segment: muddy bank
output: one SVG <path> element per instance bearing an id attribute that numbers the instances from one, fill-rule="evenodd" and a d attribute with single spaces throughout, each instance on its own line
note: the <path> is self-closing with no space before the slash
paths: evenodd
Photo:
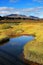
<path id="1" fill-rule="evenodd" d="M 34 36 L 35 38 L 35 35 L 33 34 L 11 34 L 13 35 L 8 35 L 11 39 L 12 37 L 15 38 L 13 37 L 25 36 Z"/>

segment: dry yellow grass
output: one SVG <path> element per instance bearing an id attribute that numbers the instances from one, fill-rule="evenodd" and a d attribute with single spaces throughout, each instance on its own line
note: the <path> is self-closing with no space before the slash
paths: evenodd
<path id="1" fill-rule="evenodd" d="M 27 22 L 25 22 L 27 23 L 23 22 L 18 25 L 13 25 L 15 24 L 11 25 L 13 28 L 7 29 L 0 29 L 0 32 L 2 32 L 2 34 L 5 34 L 9 36 L 10 35 L 15 35 L 13 36 L 21 34 L 26 34 L 35 35 L 35 39 L 34 40 L 27 43 L 24 47 L 24 54 L 25 58 L 31 61 L 37 62 L 38 63 L 42 63 L 42 65 L 43 65 L 43 22 L 39 22 L 38 20 L 38 23 L 29 22 L 31 23 Z M 3 23 L 2 26 L 4 25 Z M 35 21 L 34 20 L 34 22 L 35 22 Z"/>
<path id="2" fill-rule="evenodd" d="M 0 35 L 2 33 L 7 35 L 12 34 L 30 34 L 30 35 L 34 34 L 36 37 L 35 38 L 38 42 L 41 41 L 42 43 L 43 39 L 43 23 L 31 23 L 33 22 L 29 23 L 24 23 L 26 22 L 22 23 L 18 25 L 13 25 L 15 24 L 12 25 L 8 24 L 4 24 L 0 25 Z M 12 26 L 12 28 L 5 29 L 7 28 L 3 29 L 4 25 L 5 27 L 9 26 L 7 27 Z"/>
<path id="3" fill-rule="evenodd" d="M 7 36 L 2 34 L 1 36 L 0 34 L 0 41 L 5 38 L 9 36 Z"/>
<path id="4" fill-rule="evenodd" d="M 39 23 L 35 24 L 28 24 L 30 25 L 26 28 L 28 29 L 25 29 L 26 33 L 31 34 L 35 34 L 35 36 L 36 36 L 34 40 L 27 43 L 24 47 L 24 55 L 25 59 L 38 63 L 42 64 L 43 65 L 43 23 Z"/>

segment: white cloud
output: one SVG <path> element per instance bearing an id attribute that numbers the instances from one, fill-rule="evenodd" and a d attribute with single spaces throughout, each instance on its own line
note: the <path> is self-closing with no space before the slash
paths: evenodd
<path id="1" fill-rule="evenodd" d="M 0 15 L 2 15 L 3 17 L 3 15 L 16 14 L 20 14 L 29 15 L 27 16 L 32 15 L 34 14 L 35 16 L 39 16 L 43 14 L 43 7 L 41 7 L 29 8 L 18 9 L 10 7 L 0 7 Z"/>

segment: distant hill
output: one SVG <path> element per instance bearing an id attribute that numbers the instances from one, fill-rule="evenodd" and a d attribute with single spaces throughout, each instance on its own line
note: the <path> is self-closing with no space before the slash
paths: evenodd
<path id="1" fill-rule="evenodd" d="M 4 19 L 9 20 L 13 19 L 11 20 L 18 19 L 23 19 L 34 20 L 39 20 L 40 18 L 33 16 L 29 16 L 17 14 L 9 14 L 11 15 L 7 15 L 2 17 L 0 15 L 0 20 L 4 20 Z"/>
<path id="2" fill-rule="evenodd" d="M 25 15 L 15 14 L 11 14 L 4 17 L 16 18 L 27 18 L 27 16 Z"/>
<path id="3" fill-rule="evenodd" d="M 36 20 L 40 18 L 33 16 L 29 16 L 29 19 L 33 19 Z"/>
<path id="4" fill-rule="evenodd" d="M 38 20 L 40 18 L 33 16 L 29 16 L 17 14 L 11 14 L 3 17 L 6 17 L 4 18 L 13 19 L 27 19 L 34 20 Z"/>

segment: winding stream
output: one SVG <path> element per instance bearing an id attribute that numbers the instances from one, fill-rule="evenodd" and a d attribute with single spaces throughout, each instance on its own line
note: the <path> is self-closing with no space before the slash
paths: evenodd
<path id="1" fill-rule="evenodd" d="M 32 36 L 19 36 L 21 37 L 11 38 L 10 41 L 5 44 L 1 46 L 0 45 L 0 50 L 3 50 L 1 51 L 0 51 L 0 55 L 4 57 L 5 55 L 6 57 L 7 58 L 12 59 L 8 57 L 10 56 L 7 57 L 7 54 L 1 52 L 3 51 L 4 51 L 13 55 L 13 56 L 16 55 L 14 56 L 18 56 L 23 52 L 23 48 L 26 43 L 34 39 L 34 37 Z"/>
<path id="2" fill-rule="evenodd" d="M 21 37 L 11 38 L 9 42 L 8 42 L 2 46 L 0 48 L 4 50 L 9 52 L 10 53 L 18 55 L 19 54 L 23 51 L 23 48 L 26 43 L 34 39 L 34 37 L 32 36 L 19 36 Z"/>

